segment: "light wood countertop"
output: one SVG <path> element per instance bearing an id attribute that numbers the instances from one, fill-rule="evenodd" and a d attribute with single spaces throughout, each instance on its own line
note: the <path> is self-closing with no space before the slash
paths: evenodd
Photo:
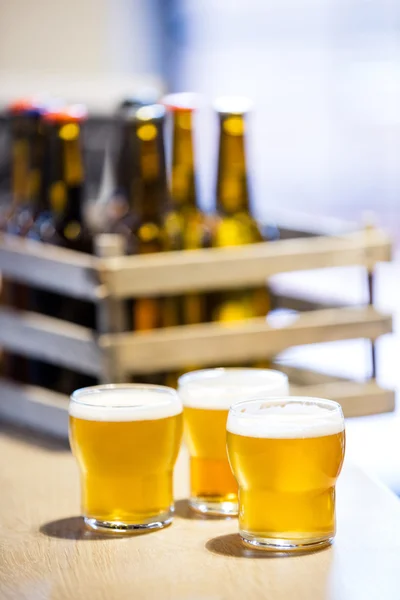
<path id="1" fill-rule="evenodd" d="M 2 429 L 0 435 L 0 599 L 59 600 L 120 600 L 222 600 L 241 599 L 292 600 L 396 600 L 400 599 L 400 503 L 394 495 L 355 467 L 346 466 L 338 488 L 338 533 L 334 547 L 309 555 L 272 558 L 265 553 L 246 550 L 239 541 L 236 521 L 210 520 L 191 518 L 184 499 L 177 502 L 177 513 L 173 525 L 164 530 L 129 538 L 111 538 L 86 531 L 79 516 L 78 472 L 72 457 L 65 447 L 32 437 L 27 439 L 14 430 Z M 187 489 L 187 457 L 182 451 L 176 471 L 176 497 L 185 498 Z"/>

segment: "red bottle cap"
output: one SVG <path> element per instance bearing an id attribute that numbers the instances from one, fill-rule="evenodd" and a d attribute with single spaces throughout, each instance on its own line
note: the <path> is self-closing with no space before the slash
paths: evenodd
<path id="1" fill-rule="evenodd" d="M 65 123 L 80 123 L 86 120 L 88 116 L 88 112 L 86 106 L 82 104 L 72 104 L 74 105 L 65 106 L 58 108 L 54 110 L 51 109 L 46 112 L 44 116 L 44 119 L 49 122 L 62 124 Z"/>
<path id="2" fill-rule="evenodd" d="M 191 112 L 199 108 L 200 102 L 200 95 L 195 93 L 187 92 L 169 94 L 163 97 L 162 102 L 165 107 L 169 110 L 174 112 L 179 111 Z"/>
<path id="3" fill-rule="evenodd" d="M 13 115 L 34 114 L 40 115 L 46 112 L 46 105 L 44 101 L 38 98 L 34 97 L 22 97 L 16 99 L 9 104 L 8 108 L 9 112 Z"/>

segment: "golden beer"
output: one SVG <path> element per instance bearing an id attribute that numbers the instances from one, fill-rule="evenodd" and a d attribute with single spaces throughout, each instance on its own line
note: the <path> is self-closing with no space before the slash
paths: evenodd
<path id="1" fill-rule="evenodd" d="M 227 460 L 226 449 L 226 437 L 225 433 L 228 414 L 228 410 L 204 409 L 185 407 L 184 411 L 185 425 L 185 436 L 190 456 L 191 498 L 202 498 L 208 503 L 216 504 L 215 509 L 223 508 L 224 503 L 227 508 L 229 503 L 233 503 L 235 513 L 237 509 L 237 484 Z"/>
<path id="2" fill-rule="evenodd" d="M 260 369 L 221 368 L 190 372 L 179 379 L 179 391 L 184 407 L 184 423 L 185 439 L 190 457 L 190 505 L 196 511 L 207 514 L 226 515 L 237 515 L 237 484 L 230 467 L 226 452 L 226 425 L 229 407 L 245 397 L 263 395 L 288 394 L 287 377 L 280 372 Z"/>
<path id="3" fill-rule="evenodd" d="M 343 463 L 345 444 L 344 421 L 340 406 L 334 402 L 303 398 L 271 399 L 244 402 L 236 405 L 230 412 L 227 425 L 227 446 L 230 463 L 239 485 L 239 526 L 240 534 L 246 543 L 258 547 L 285 551 L 325 545 L 331 542 L 335 534 L 335 485 Z"/>
<path id="4" fill-rule="evenodd" d="M 146 385 L 121 385 L 117 386 L 97 386 L 80 390 L 72 395 L 70 407 L 70 443 L 81 471 L 81 488 L 82 510 L 86 523 L 96 529 L 102 528 L 120 531 L 161 527 L 171 522 L 173 507 L 172 473 L 179 450 L 182 433 L 182 405 L 175 391 L 167 387 Z"/>

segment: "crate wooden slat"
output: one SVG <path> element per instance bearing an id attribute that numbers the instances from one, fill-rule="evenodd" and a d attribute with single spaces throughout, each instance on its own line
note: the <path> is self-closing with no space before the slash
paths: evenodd
<path id="1" fill-rule="evenodd" d="M 8 421 L 21 426 L 28 426 L 44 433 L 55 435 L 60 437 L 67 438 L 68 434 L 68 399 L 65 395 L 34 386 L 22 385 L 0 378 L 0 420 Z"/>
<path id="2" fill-rule="evenodd" d="M 68 400 L 67 396 L 34 386 L 26 386 L 8 381 L 0 378 L 0 419 L 9 422 L 22 426 L 33 428 L 42 432 L 59 436 L 66 439 L 68 435 Z M 337 381 L 337 378 L 322 375 L 320 384 L 301 386 L 291 386 L 291 394 L 312 397 L 325 397 L 337 400 L 341 404 L 345 417 L 362 416 L 393 411 L 395 406 L 394 397 L 394 392 L 379 387 L 375 381 L 364 383 L 359 383 L 347 380 Z M 314 372 L 314 377 L 317 381 L 319 374 Z"/>
<path id="3" fill-rule="evenodd" d="M 365 382 L 353 381 L 347 378 L 334 376 L 314 370 L 285 365 L 277 363 L 276 368 L 288 375 L 290 383 L 290 390 L 292 395 L 329 398 L 338 401 L 341 405 L 346 417 L 365 416 L 380 413 L 392 412 L 395 408 L 395 395 L 394 391 L 380 387 L 374 379 Z"/>
<path id="4" fill-rule="evenodd" d="M 174 294 L 190 290 L 221 290 L 261 283 L 274 274 L 292 271 L 353 265 L 373 266 L 378 261 L 391 260 L 391 241 L 383 231 L 373 229 L 332 237 L 326 236 L 302 239 L 291 239 L 239 247 L 174 252 L 140 256 L 129 256 L 101 259 L 69 250 L 44 245 L 36 241 L 17 238 L 7 235 L 0 235 L 0 269 L 6 277 L 70 295 L 94 300 L 98 298 L 98 287 L 100 282 L 106 286 L 110 294 L 119 298 L 165 294 Z"/>
<path id="5" fill-rule="evenodd" d="M 294 317 L 293 322 L 281 327 L 272 326 L 262 318 L 253 319 L 243 322 L 227 325 L 215 323 L 176 327 L 140 333 L 124 333 L 100 336 L 97 342 L 91 330 L 47 316 L 5 308 L 0 308 L 0 342 L 6 349 L 66 366 L 90 374 L 97 375 L 101 373 L 102 350 L 111 354 L 123 370 L 133 373 L 150 373 L 161 369 L 178 368 L 183 365 L 199 362 L 206 364 L 220 364 L 248 359 L 254 360 L 274 355 L 287 348 L 298 345 L 363 337 L 372 340 L 392 330 L 392 316 L 381 313 L 370 307 L 331 309 L 306 313 Z"/>
<path id="6" fill-rule="evenodd" d="M 280 239 L 299 238 L 308 237 L 341 235 L 345 233 L 351 233 L 360 229 L 359 223 L 341 219 L 336 217 L 320 215 L 315 219 L 309 214 L 299 211 L 287 210 L 277 207 L 270 207 L 268 211 L 268 221 L 263 223 L 265 229 L 270 223 L 274 223 L 278 224 Z M 371 214 L 366 213 L 363 217 L 363 221 L 371 218 Z"/>
<path id="7" fill-rule="evenodd" d="M 323 383 L 307 386 L 291 386 L 290 390 L 292 395 L 306 396 L 320 398 L 326 398 L 338 401 L 341 404 L 345 417 L 363 416 L 394 411 L 395 405 L 395 393 L 391 390 L 386 390 L 379 387 L 375 380 L 373 380 L 363 383 L 352 381 L 334 381 L 330 382 L 324 381 Z"/>
<path id="8" fill-rule="evenodd" d="M 219 365 L 248 361 L 271 357 L 289 347 L 306 344 L 360 338 L 368 338 L 372 340 L 392 330 L 392 319 L 390 315 L 382 314 L 371 307 L 355 308 L 331 309 L 300 314 L 288 325 L 279 328 L 271 326 L 264 318 L 251 319 L 227 325 L 218 323 L 209 323 L 149 331 L 138 333 L 125 333 L 101 336 L 99 340 L 101 347 L 113 354 L 115 360 L 124 371 L 132 373 L 147 373 L 184 367 L 192 364 Z"/>
<path id="9" fill-rule="evenodd" d="M 90 329 L 40 314 L 29 312 L 20 312 L 3 306 L 0 310 L 0 345 L 9 350 L 30 357 L 41 359 L 85 373 L 95 375 L 99 375 L 101 371 L 101 353 L 93 333 Z"/>
<path id="10" fill-rule="evenodd" d="M 288 377 L 291 384 L 298 387 L 301 386 L 314 386 L 314 385 L 332 382 L 339 382 L 348 381 L 349 379 L 345 377 L 334 376 L 331 374 L 300 367 L 289 365 L 282 363 L 279 361 L 275 363 L 274 368 L 285 373 Z"/>
<path id="11" fill-rule="evenodd" d="M 349 303 L 337 301 L 317 301 L 303 297 L 293 295 L 276 293 L 272 293 L 272 304 L 273 308 L 282 308 L 301 312 L 305 312 L 333 308 L 342 308 L 350 305 Z"/>
<path id="12" fill-rule="evenodd" d="M 181 293 L 189 290 L 220 290 L 259 284 L 271 276 L 279 273 L 320 268 L 356 265 L 370 267 L 379 261 L 389 260 L 391 256 L 391 244 L 387 235 L 377 229 L 334 237 L 318 237 L 307 239 L 293 239 L 228 248 L 196 250 L 130 257 L 109 258 L 100 262 L 101 280 L 115 297 L 123 298 L 128 297 Z"/>
<path id="13" fill-rule="evenodd" d="M 0 234 L 0 272 L 6 277 L 42 288 L 65 294 L 70 296 L 92 300 L 96 300 L 96 291 L 98 284 L 97 267 L 96 258 L 89 255 L 74 251 L 43 244 L 33 240 L 18 238 L 14 236 Z"/>

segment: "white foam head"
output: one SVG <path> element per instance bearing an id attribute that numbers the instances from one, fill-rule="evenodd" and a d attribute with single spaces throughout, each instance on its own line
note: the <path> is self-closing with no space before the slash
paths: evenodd
<path id="1" fill-rule="evenodd" d="M 69 409 L 70 416 L 80 419 L 98 421 L 111 421 L 115 422 L 124 421 L 155 420 L 177 415 L 182 412 L 182 404 L 175 390 L 162 386 L 126 384 L 116 385 L 94 386 L 78 390 L 72 394 Z"/>
<path id="2" fill-rule="evenodd" d="M 218 368 L 191 372 L 180 377 L 178 390 L 184 406 L 195 408 L 215 410 L 228 410 L 233 404 L 250 398 L 289 395 L 289 386 L 287 376 L 279 371 L 252 368 Z"/>
<path id="3" fill-rule="evenodd" d="M 253 400 L 237 404 L 229 412 L 227 424 L 227 430 L 232 433 L 249 437 L 264 438 L 306 438 L 319 437 L 341 433 L 344 429 L 344 419 L 340 405 L 332 401 L 313 398 L 299 397 L 286 397 L 261 400 Z"/>

